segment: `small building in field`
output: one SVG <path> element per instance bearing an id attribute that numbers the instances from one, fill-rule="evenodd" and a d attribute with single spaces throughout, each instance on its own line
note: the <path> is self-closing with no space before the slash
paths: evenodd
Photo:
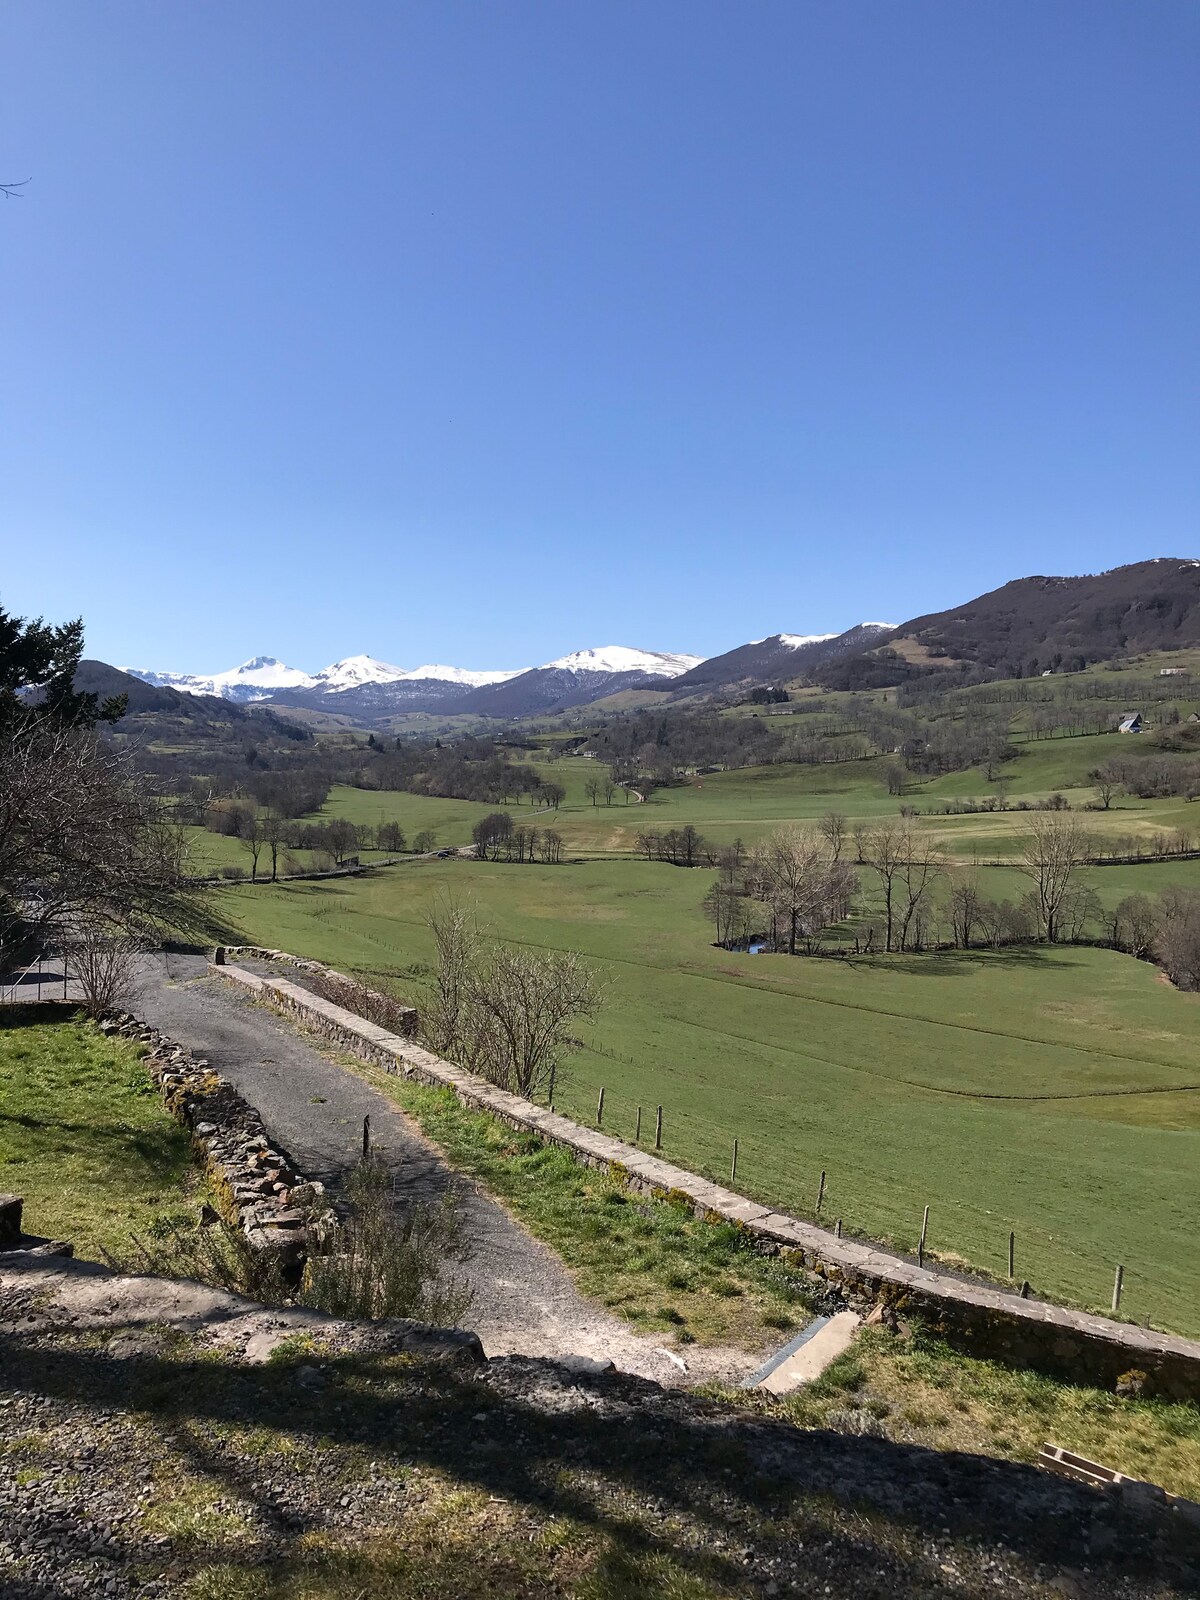
<path id="1" fill-rule="evenodd" d="M 1200 713 L 1193 711 L 1187 719 L 1187 722 L 1191 724 L 1200 724 Z"/>
<path id="2" fill-rule="evenodd" d="M 1125 734 L 1141 733 L 1143 729 L 1143 721 L 1140 713 L 1134 713 L 1123 717 L 1118 726 L 1118 732 Z"/>

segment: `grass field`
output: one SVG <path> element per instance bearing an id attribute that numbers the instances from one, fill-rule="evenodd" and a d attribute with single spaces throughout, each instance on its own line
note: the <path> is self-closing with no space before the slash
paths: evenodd
<path id="1" fill-rule="evenodd" d="M 825 1215 L 860 1233 L 912 1247 L 927 1202 L 934 1250 L 1000 1273 L 1011 1227 L 1017 1232 L 1018 1272 L 1041 1291 L 1105 1308 L 1116 1261 L 1126 1268 L 1123 1311 L 1181 1331 L 1200 1332 L 1200 1244 L 1193 1224 L 1200 1195 L 1200 1001 L 1165 987 L 1152 967 L 1105 950 L 1066 948 L 835 961 L 739 955 L 714 949 L 698 907 L 710 874 L 612 859 L 553 869 L 468 862 L 406 863 L 365 879 L 224 891 L 223 908 L 247 935 L 359 971 L 399 973 L 418 1000 L 432 945 L 423 918 L 436 895 L 449 890 L 476 901 L 481 917 L 498 936 L 539 948 L 576 948 L 593 960 L 609 986 L 607 1004 L 557 1099 L 581 1119 L 593 1115 L 597 1088 L 606 1086 L 606 1128 L 630 1136 L 638 1107 L 665 1106 L 666 1152 L 691 1169 L 727 1177 L 733 1137 L 740 1138 L 738 1187 L 804 1215 L 811 1213 L 821 1169 L 828 1172 Z"/>
<path id="2" fill-rule="evenodd" d="M 196 1182 L 187 1134 L 166 1111 L 130 1043 L 107 1037 L 87 1021 L 26 1024 L 8 1014 L 0 1025 L 0 1190 L 21 1193 L 25 1198 L 24 1225 L 27 1231 L 73 1242 L 80 1256 L 96 1260 L 101 1246 L 117 1252 L 128 1246 L 131 1232 L 144 1233 L 162 1211 L 177 1213 Z"/>

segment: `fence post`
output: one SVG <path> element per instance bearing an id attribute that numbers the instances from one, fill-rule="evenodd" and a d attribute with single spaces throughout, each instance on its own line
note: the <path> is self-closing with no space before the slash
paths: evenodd
<path id="1" fill-rule="evenodd" d="M 836 1219 L 835 1228 L 835 1237 L 841 1240 L 842 1234 L 842 1219 L 840 1216 Z"/>
<path id="2" fill-rule="evenodd" d="M 552 1063 L 550 1070 L 549 1084 L 548 1089 L 548 1107 L 552 1112 L 554 1108 L 554 1094 L 556 1070 L 556 1063 Z"/>
<path id="3" fill-rule="evenodd" d="M 655 1149 L 661 1149 L 662 1142 L 663 1108 L 660 1104 L 657 1108 L 656 1119 Z"/>
<path id="4" fill-rule="evenodd" d="M 927 1204 L 924 1208 L 923 1218 L 918 1248 L 918 1266 L 923 1268 L 923 1260 L 926 1242 L 929 1212 L 929 1207 Z"/>
<path id="5" fill-rule="evenodd" d="M 1114 1314 L 1118 1313 L 1123 1285 L 1123 1265 L 1119 1264 L 1116 1267 L 1111 1307 Z"/>
<path id="6" fill-rule="evenodd" d="M 732 1185 L 736 1180 L 739 1142 L 736 1136 L 733 1142 L 733 1149 L 731 1165 L 730 1181 Z"/>
<path id="7" fill-rule="evenodd" d="M 364 1160 L 369 1158 L 370 1152 L 370 1116 L 366 1115 L 363 1120 L 362 1143 L 362 1156 Z"/>
<path id="8" fill-rule="evenodd" d="M 1014 1279 L 1015 1275 L 1015 1232 L 1010 1230 L 1008 1245 L 1008 1277 L 1010 1281 Z"/>
<path id="9" fill-rule="evenodd" d="M 815 1209 L 818 1216 L 822 1206 L 826 1182 L 826 1172 L 822 1170 L 820 1176 L 819 1186 Z"/>
<path id="10" fill-rule="evenodd" d="M 639 1104 L 637 1108 L 635 1134 L 635 1144 L 640 1143 L 642 1113 L 642 1109 Z"/>
<path id="11" fill-rule="evenodd" d="M 598 1127 L 602 1126 L 605 1091 L 602 1085 L 599 1090 L 597 1106 L 596 1119 Z"/>

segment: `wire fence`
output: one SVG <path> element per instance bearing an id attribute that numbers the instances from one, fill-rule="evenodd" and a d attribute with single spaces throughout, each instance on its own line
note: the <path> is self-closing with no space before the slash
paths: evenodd
<path id="1" fill-rule="evenodd" d="M 1197 1272 L 1183 1260 L 1176 1268 L 1119 1258 L 1066 1240 L 1057 1226 L 1031 1220 L 1025 1208 L 1008 1208 L 1001 1193 L 989 1207 L 940 1194 L 936 1172 L 930 1172 L 927 1185 L 905 1181 L 902 1193 L 914 1196 L 911 1204 L 896 1195 L 897 1183 L 882 1169 L 872 1182 L 840 1165 L 833 1154 L 822 1155 L 813 1141 L 806 1152 L 780 1150 L 790 1139 L 783 1125 L 773 1140 L 763 1129 L 722 1127 L 666 1097 L 645 1100 L 590 1075 L 571 1075 L 556 1088 L 554 1108 L 582 1125 L 595 1127 L 752 1200 L 835 1233 L 879 1245 L 908 1260 L 1013 1293 L 1060 1300 L 1080 1308 L 1186 1334 L 1200 1333 L 1200 1307 L 1196 1306 Z"/>

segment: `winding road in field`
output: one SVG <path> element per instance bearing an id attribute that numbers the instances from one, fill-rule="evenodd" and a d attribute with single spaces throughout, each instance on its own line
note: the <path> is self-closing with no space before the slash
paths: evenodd
<path id="1" fill-rule="evenodd" d="M 146 959 L 135 1009 L 140 1017 L 206 1060 L 227 1078 L 260 1113 L 270 1134 L 305 1176 L 320 1179 L 335 1191 L 361 1153 L 363 1118 L 370 1115 L 373 1151 L 391 1168 L 401 1198 L 433 1199 L 457 1182 L 462 1188 L 472 1254 L 463 1271 L 473 1290 L 473 1302 L 460 1321 L 479 1335 L 488 1356 L 516 1353 L 558 1357 L 576 1355 L 614 1362 L 618 1368 L 667 1383 L 740 1377 L 759 1359 L 734 1349 L 687 1349 L 688 1378 L 654 1342 L 582 1295 L 562 1262 L 491 1197 L 456 1174 L 408 1116 L 356 1074 L 331 1060 L 291 1024 L 208 973 L 204 957 L 161 954 Z"/>

